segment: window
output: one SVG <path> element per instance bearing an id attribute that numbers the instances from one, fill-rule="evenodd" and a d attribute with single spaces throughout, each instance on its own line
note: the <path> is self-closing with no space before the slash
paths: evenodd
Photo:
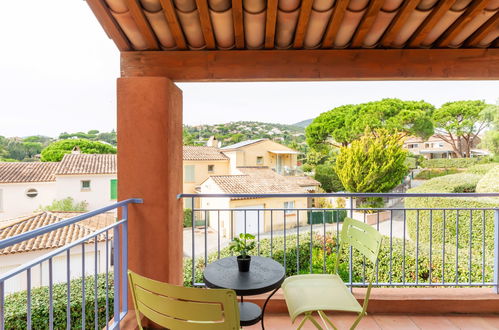
<path id="1" fill-rule="evenodd" d="M 111 179 L 110 182 L 110 199 L 113 200 L 117 200 L 117 179 Z"/>
<path id="2" fill-rule="evenodd" d="M 443 148 L 444 147 L 444 143 L 440 143 L 438 144 L 439 148 Z"/>
<path id="3" fill-rule="evenodd" d="M 195 165 L 185 165 L 184 168 L 185 182 L 195 182 Z"/>
<path id="4" fill-rule="evenodd" d="M 213 173 L 214 171 L 214 166 L 216 165 L 208 165 L 208 171 L 209 173 Z"/>
<path id="5" fill-rule="evenodd" d="M 287 209 L 292 209 L 288 211 L 284 211 L 285 215 L 288 215 L 295 214 L 296 210 L 294 210 L 295 206 L 295 202 L 294 201 L 290 201 L 288 202 L 284 202 L 284 208 Z"/>
<path id="6" fill-rule="evenodd" d="M 257 156 L 256 163 L 258 165 L 263 165 L 264 163 L 263 156 Z"/>
<path id="7" fill-rule="evenodd" d="M 38 193 L 37 189 L 31 188 L 26 191 L 26 196 L 30 198 L 34 198 L 37 197 Z"/>
<path id="8" fill-rule="evenodd" d="M 91 181 L 89 180 L 82 180 L 81 183 L 81 190 L 84 191 L 89 191 L 91 188 Z"/>

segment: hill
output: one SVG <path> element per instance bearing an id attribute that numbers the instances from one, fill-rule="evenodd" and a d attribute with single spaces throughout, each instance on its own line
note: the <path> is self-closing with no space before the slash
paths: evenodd
<path id="1" fill-rule="evenodd" d="M 292 124 L 292 126 L 296 126 L 300 127 L 305 128 L 309 125 L 312 124 L 310 123 L 314 120 L 313 118 L 311 119 L 304 120 L 294 124 Z"/>

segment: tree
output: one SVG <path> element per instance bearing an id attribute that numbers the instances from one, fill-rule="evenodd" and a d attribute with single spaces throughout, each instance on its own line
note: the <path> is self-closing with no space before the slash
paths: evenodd
<path id="1" fill-rule="evenodd" d="M 492 120 L 491 116 L 486 116 L 483 112 L 488 106 L 484 101 L 476 100 L 460 101 L 446 103 L 434 112 L 433 117 L 436 129 L 436 135 L 443 140 L 450 144 L 456 157 L 460 158 L 465 157 L 470 157 L 471 153 L 471 149 L 474 144 L 479 133 L 489 126 Z"/>
<path id="2" fill-rule="evenodd" d="M 314 179 L 321 183 L 321 188 L 328 193 L 333 192 L 343 191 L 344 188 L 339 178 L 334 169 L 329 163 L 325 165 L 319 165 L 315 167 L 315 172 Z"/>
<path id="3" fill-rule="evenodd" d="M 382 99 L 384 100 L 354 105 L 346 105 L 335 108 L 318 116 L 306 129 L 307 144 L 314 149 L 319 150 L 325 146 L 330 145 L 345 146 L 361 136 L 368 126 L 372 129 L 385 128 L 392 132 L 399 132 L 399 138 L 409 135 L 416 136 L 426 139 L 433 134 L 432 114 L 434 110 L 434 106 L 423 101 L 404 101 L 397 99 Z"/>
<path id="4" fill-rule="evenodd" d="M 388 129 L 380 129 L 372 130 L 367 127 L 363 136 L 359 139 L 354 141 L 348 146 L 341 148 L 336 160 L 334 169 L 346 190 L 350 192 L 366 192 L 381 193 L 389 191 L 399 184 L 407 173 L 408 169 L 405 163 L 407 153 L 403 148 L 403 142 L 396 134 L 392 134 Z"/>
<path id="5" fill-rule="evenodd" d="M 57 162 L 61 160 L 65 154 L 71 153 L 71 152 L 75 147 L 79 147 L 82 153 L 91 154 L 116 154 L 116 148 L 110 145 L 101 142 L 85 140 L 86 139 L 68 139 L 54 142 L 41 151 L 41 161 L 46 162 L 50 161 Z"/>
<path id="6" fill-rule="evenodd" d="M 68 197 L 60 200 L 53 200 L 52 204 L 48 205 L 44 207 L 40 207 L 40 210 L 45 211 L 71 212 L 86 212 L 88 208 L 88 204 L 86 201 L 76 202 L 72 197 Z"/>
<path id="7" fill-rule="evenodd" d="M 488 107 L 484 110 L 482 114 L 485 118 L 489 119 L 491 123 L 490 128 L 485 134 L 480 146 L 487 149 L 495 155 L 499 155 L 499 102 L 498 105 L 493 105 Z"/>

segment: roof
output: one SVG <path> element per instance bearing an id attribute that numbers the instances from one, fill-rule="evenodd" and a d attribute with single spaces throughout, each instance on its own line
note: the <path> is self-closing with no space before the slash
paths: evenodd
<path id="1" fill-rule="evenodd" d="M 183 160 L 228 160 L 229 158 L 221 152 L 218 148 L 205 146 L 183 146 Z"/>
<path id="2" fill-rule="evenodd" d="M 0 162 L 0 183 L 13 183 L 36 182 L 50 182 L 55 180 L 55 173 L 60 163 L 52 162 Z"/>
<path id="3" fill-rule="evenodd" d="M 94 11 L 107 33 L 112 37 L 120 50 L 195 50 L 288 49 L 403 48 L 497 48 L 499 32 L 497 25 L 498 0 L 483 1 L 459 0 L 455 1 L 421 0 L 335 0 L 283 0 L 275 1 L 181 0 L 168 1 L 152 0 L 130 1 L 124 0 L 86 1 Z"/>
<path id="4" fill-rule="evenodd" d="M 278 174 L 266 167 L 239 167 L 239 171 L 243 174 L 239 175 L 228 175 L 212 176 L 210 177 L 220 188 L 224 193 L 231 194 L 258 194 L 281 193 L 307 193 L 307 189 L 299 185 L 298 182 L 290 177 L 282 176 Z"/>
<path id="5" fill-rule="evenodd" d="M 256 139 L 252 140 L 248 140 L 237 143 L 223 147 L 223 148 L 220 149 L 222 150 L 236 149 L 240 148 L 256 143 L 264 141 L 269 139 Z"/>
<path id="6" fill-rule="evenodd" d="M 74 153 L 72 154 L 66 154 L 61 161 L 60 165 L 55 174 L 60 175 L 89 174 L 117 174 L 117 159 L 116 154 L 86 154 Z"/>
<path id="7" fill-rule="evenodd" d="M 59 248 L 84 237 L 89 235 L 97 229 L 101 229 L 115 222 L 115 217 L 113 213 L 105 213 L 82 221 L 50 232 L 0 250 L 0 255 L 28 252 L 39 250 Z M 12 237 L 51 224 L 56 223 L 68 218 L 81 214 L 77 212 L 50 212 L 46 211 L 19 219 L 0 229 L 0 240 Z M 105 234 L 98 235 L 98 241 L 105 241 Z M 108 237 L 112 237 L 112 231 L 110 231 Z"/>

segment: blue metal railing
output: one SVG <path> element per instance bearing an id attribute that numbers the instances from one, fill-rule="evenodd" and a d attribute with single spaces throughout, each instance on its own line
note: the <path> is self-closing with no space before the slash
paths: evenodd
<path id="1" fill-rule="evenodd" d="M 191 285 L 202 286 L 200 263 L 206 264 L 228 252 L 224 249 L 238 232 L 250 232 L 255 234 L 258 248 L 256 253 L 260 255 L 260 244 L 266 238 L 271 250 L 266 252 L 272 258 L 277 248 L 281 249 L 283 267 L 289 267 L 291 262 L 294 274 L 306 272 L 301 267 L 303 260 L 300 256 L 300 240 L 304 239 L 304 234 L 309 232 L 310 249 L 308 274 L 314 272 L 312 254 L 315 246 L 323 250 L 323 263 L 322 272 L 326 273 L 326 237 L 332 237 L 338 240 L 341 227 L 341 222 L 326 223 L 326 219 L 332 219 L 339 216 L 339 212 L 369 223 L 384 235 L 387 247 L 383 271 L 388 273 L 382 274 L 377 263 L 374 271 L 375 285 L 382 287 L 467 287 L 490 286 L 499 294 L 499 203 L 494 202 L 499 198 L 499 193 L 332 193 L 315 194 L 180 194 L 177 198 L 188 198 L 192 207 L 192 223 L 204 221 L 204 228 L 191 228 Z M 410 207 L 400 206 L 371 208 L 354 206 L 354 199 L 367 197 L 398 198 L 444 198 L 463 197 L 467 199 L 494 198 L 490 207 L 425 207 Z M 249 198 L 255 200 L 254 204 L 264 204 L 263 199 L 269 199 L 265 204 L 276 198 L 285 199 L 335 198 L 347 198 L 351 203 L 338 208 L 310 207 L 268 207 L 263 208 L 247 207 Z M 348 258 L 348 284 L 352 287 L 366 286 L 366 263 L 353 265 L 352 252 Z M 246 200 L 240 207 L 229 207 L 229 199 Z M 290 261 L 287 251 L 293 251 L 296 256 L 296 260 Z M 315 213 L 322 213 L 322 220 L 317 224 Z M 412 237 L 409 236 L 408 222 L 412 223 Z M 277 247 L 275 241 L 280 236 L 282 246 Z M 442 264 L 440 269 L 435 269 L 437 259 Z M 250 216 L 256 227 L 249 228 Z M 220 198 L 225 200 L 226 206 L 221 208 Z M 460 233 L 460 228 L 468 228 L 468 232 Z M 395 248 L 400 250 L 401 255 L 395 255 Z M 217 197 L 219 202 L 212 203 Z M 451 247 L 450 241 L 455 242 Z M 326 215 L 333 212 L 337 214 Z"/>
<path id="2" fill-rule="evenodd" d="M 122 216 L 120 220 L 87 236 L 68 244 L 20 266 L 0 276 L 0 329 L 4 330 L 5 326 L 5 282 L 17 275 L 26 272 L 27 282 L 27 318 L 26 322 L 28 330 L 32 328 L 32 312 L 31 307 L 32 301 L 32 268 L 48 260 L 49 284 L 49 320 L 48 325 L 50 329 L 54 329 L 53 282 L 53 258 L 66 252 L 67 290 L 66 313 L 66 328 L 71 330 L 71 301 L 70 297 L 71 279 L 70 249 L 81 245 L 82 257 L 81 273 L 82 277 L 82 329 L 85 329 L 85 296 L 86 292 L 85 281 L 85 246 L 93 240 L 94 246 L 94 288 L 95 299 L 94 306 L 95 328 L 99 327 L 98 320 L 99 307 L 97 300 L 97 278 L 98 274 L 97 259 L 97 251 L 98 237 L 104 234 L 106 245 L 105 249 L 106 299 L 106 324 L 110 329 L 119 328 L 120 321 L 124 318 L 128 310 L 127 285 L 127 274 L 128 246 L 127 242 L 128 228 L 128 204 L 142 203 L 142 199 L 128 199 L 106 207 L 99 209 L 52 224 L 9 238 L 0 241 L 0 249 L 25 241 L 109 211 L 121 208 Z M 113 324 L 109 324 L 109 283 L 108 279 L 109 269 L 109 250 L 108 243 L 110 229 L 113 233 L 114 299 L 114 309 Z"/>

